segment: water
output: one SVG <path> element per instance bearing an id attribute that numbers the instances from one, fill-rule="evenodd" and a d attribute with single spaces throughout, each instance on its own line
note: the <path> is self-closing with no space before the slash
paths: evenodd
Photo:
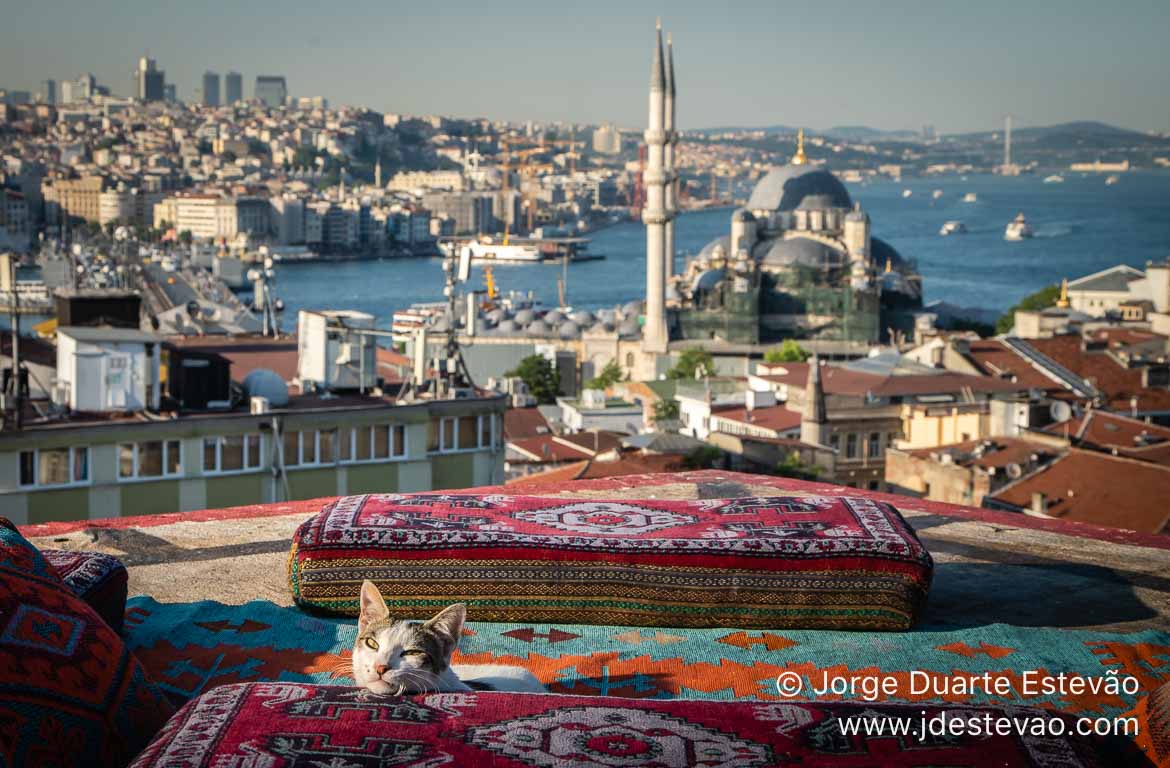
<path id="1" fill-rule="evenodd" d="M 1148 260 L 1170 257 L 1170 173 L 1124 173 L 1119 183 L 1106 187 L 1103 176 L 1068 175 L 1064 184 L 1044 184 L 1039 176 L 1008 178 L 989 176 L 956 177 L 849 185 L 850 193 L 870 213 L 873 234 L 891 243 L 903 256 L 918 260 L 927 301 L 939 299 L 958 305 L 1003 311 L 1025 295 L 1065 277 L 1075 278 L 1122 262 L 1142 268 Z M 392 313 L 416 302 L 441 300 L 442 276 L 439 259 L 405 259 L 370 262 L 295 264 L 278 266 L 277 293 L 286 302 L 285 327 L 293 325 L 297 309 L 350 308 L 374 314 L 380 326 L 388 326 Z M 629 221 L 595 233 L 589 250 L 606 255 L 606 260 L 571 264 L 568 269 L 568 300 L 575 306 L 589 308 L 612 306 L 644 296 L 644 229 L 640 223 Z M 499 265 L 493 269 L 500 290 L 532 291 L 548 305 L 556 304 L 560 264 Z M 676 223 L 677 249 L 694 253 L 713 238 L 728 233 L 730 210 L 712 210 L 683 214 Z M 1033 240 L 1011 243 L 1003 241 L 1004 225 L 1022 210 L 1037 232 Z M 940 238 L 938 230 L 949 218 L 965 221 L 970 233 Z M 476 287 L 483 287 L 482 269 L 475 267 L 471 282 Z M 966 192 L 976 192 L 978 203 L 960 202 Z M 930 197 L 935 188 L 944 192 L 937 201 Z M 902 198 L 904 188 L 914 191 L 911 198 Z"/>

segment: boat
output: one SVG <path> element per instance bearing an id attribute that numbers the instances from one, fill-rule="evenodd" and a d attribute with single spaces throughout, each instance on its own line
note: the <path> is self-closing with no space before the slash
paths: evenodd
<path id="1" fill-rule="evenodd" d="M 903 198 L 907 198 L 911 197 L 913 193 L 910 189 L 904 189 L 902 193 Z"/>
<path id="2" fill-rule="evenodd" d="M 973 192 L 967 192 L 962 199 L 962 202 L 967 203 L 974 203 L 978 201 L 977 195 Z"/>
<path id="3" fill-rule="evenodd" d="M 968 231 L 964 223 L 958 220 L 950 220 L 945 222 L 939 232 L 940 236 L 946 236 L 954 234 L 964 234 Z"/>
<path id="4" fill-rule="evenodd" d="M 932 199 L 936 200 L 942 197 L 943 191 L 939 189 L 935 189 L 932 193 Z"/>
<path id="5" fill-rule="evenodd" d="M 1105 181 L 1106 185 L 1113 185 L 1117 183 L 1121 178 L 1117 175 L 1109 175 Z"/>
<path id="6" fill-rule="evenodd" d="M 487 237 L 471 241 L 466 245 L 470 250 L 472 262 L 514 262 L 531 263 L 543 261 L 544 257 L 538 245 L 526 243 L 510 243 L 506 236 L 502 242 L 497 242 L 491 238 Z"/>
<path id="7" fill-rule="evenodd" d="M 1031 226 L 1027 221 L 1022 212 L 1017 215 L 1013 221 L 1009 223 L 1005 229 L 1004 239 L 1010 241 L 1018 241 L 1033 237 L 1034 232 Z"/>
<path id="8" fill-rule="evenodd" d="M 1064 183 L 1064 177 L 1058 174 L 1048 175 L 1045 179 L 1044 177 L 1043 183 L 1047 184 Z"/>

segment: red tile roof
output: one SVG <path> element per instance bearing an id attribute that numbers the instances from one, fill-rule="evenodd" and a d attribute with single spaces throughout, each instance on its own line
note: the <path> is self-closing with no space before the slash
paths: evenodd
<path id="1" fill-rule="evenodd" d="M 1097 410 L 1091 410 L 1083 415 L 1047 426 L 1042 431 L 1068 437 L 1085 446 L 1114 450 L 1132 458 L 1170 465 L 1170 428 L 1113 413 Z"/>
<path id="2" fill-rule="evenodd" d="M 508 441 L 508 447 L 530 457 L 532 461 L 537 462 L 558 463 L 568 461 L 575 461 L 590 457 L 591 453 L 570 444 L 566 444 L 557 440 L 555 435 L 550 434 Z"/>
<path id="3" fill-rule="evenodd" d="M 966 357 L 979 371 L 988 376 L 1001 377 L 1006 374 L 1009 378 L 1004 379 L 1026 388 L 1044 390 L 1063 390 L 1064 386 L 1043 373 L 1013 351 L 999 340 L 991 339 L 970 343 Z"/>
<path id="4" fill-rule="evenodd" d="M 578 480 L 618 477 L 651 473 L 677 472 L 684 468 L 681 457 L 668 455 L 629 453 L 614 461 L 587 460 L 508 481 L 506 485 L 509 490 L 531 486 L 547 486 L 551 483 L 557 483 Z"/>
<path id="5" fill-rule="evenodd" d="M 744 407 L 735 407 L 713 411 L 712 416 L 778 432 L 787 432 L 800 427 L 802 415 L 799 411 L 791 410 L 781 405 L 758 408 L 749 411 Z"/>
<path id="6" fill-rule="evenodd" d="M 504 434 L 505 440 L 512 441 L 520 439 L 534 437 L 544 434 L 548 434 L 551 430 L 547 421 L 538 408 L 533 407 L 529 408 L 511 408 L 504 413 Z"/>
<path id="7" fill-rule="evenodd" d="M 990 375 L 982 376 L 946 371 L 884 375 L 852 370 L 836 365 L 821 366 L 822 385 L 826 395 L 864 396 L 870 394 L 876 397 L 889 397 L 957 393 L 967 389 L 977 392 L 1006 392 L 1017 391 L 1023 387 L 1006 380 L 1000 380 Z M 785 373 L 760 376 L 770 382 L 783 383 L 803 389 L 807 384 L 808 363 L 784 363 Z"/>
<path id="8" fill-rule="evenodd" d="M 1050 465 L 999 490 L 990 498 L 1025 510 L 1031 507 L 1033 493 L 1043 493 L 1047 501 L 1047 515 L 1061 519 L 1157 534 L 1170 533 L 1170 506 L 1164 502 L 1170 497 L 1170 467 L 1075 448 Z"/>
<path id="9" fill-rule="evenodd" d="M 935 454 L 950 454 L 955 464 L 959 466 L 1002 469 L 1010 464 L 1025 465 L 1031 462 L 1031 456 L 1036 455 L 1042 460 L 1046 457 L 1055 457 L 1060 451 L 1052 446 L 1020 438 L 1008 437 L 996 437 L 983 440 L 974 440 L 928 448 L 909 451 L 911 455 L 917 458 L 930 458 Z M 977 452 L 982 445 L 982 450 Z"/>
<path id="10" fill-rule="evenodd" d="M 1083 350 L 1081 337 L 1074 335 L 1065 335 L 1046 339 L 1027 340 L 1028 344 L 1077 375 L 1091 382 L 1106 398 L 1106 407 L 1113 410 L 1129 411 L 1131 407 L 1131 398 L 1136 397 L 1139 411 L 1170 411 L 1170 389 L 1142 388 L 1142 371 L 1140 367 L 1126 368 L 1104 352 L 1087 352 Z"/>

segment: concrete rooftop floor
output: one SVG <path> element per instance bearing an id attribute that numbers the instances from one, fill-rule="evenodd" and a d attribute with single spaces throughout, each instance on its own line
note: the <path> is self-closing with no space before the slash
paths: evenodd
<path id="1" fill-rule="evenodd" d="M 993 623 L 1129 631 L 1144 629 L 1170 630 L 1170 537 L 1145 535 L 949 505 L 789 479 L 714 471 L 636 476 L 568 483 L 548 488 L 525 488 L 523 494 L 572 498 L 683 499 L 836 492 L 874 497 L 896 504 L 936 560 L 935 576 L 922 626 L 975 627 Z M 285 574 L 290 541 L 295 528 L 329 500 L 316 500 L 150 517 L 27 526 L 22 529 L 38 547 L 97 550 L 116 555 L 128 566 L 130 595 L 146 594 L 164 603 L 215 600 L 234 605 L 258 599 L 291 606 Z M 477 491 L 511 492 L 499 487 Z"/>

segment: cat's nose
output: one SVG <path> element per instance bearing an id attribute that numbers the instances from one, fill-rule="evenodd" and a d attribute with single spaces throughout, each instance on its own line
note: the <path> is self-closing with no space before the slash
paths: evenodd
<path id="1" fill-rule="evenodd" d="M 380 676 L 385 674 L 389 669 L 388 665 L 383 664 L 375 665 L 375 669 L 376 673 Z"/>

